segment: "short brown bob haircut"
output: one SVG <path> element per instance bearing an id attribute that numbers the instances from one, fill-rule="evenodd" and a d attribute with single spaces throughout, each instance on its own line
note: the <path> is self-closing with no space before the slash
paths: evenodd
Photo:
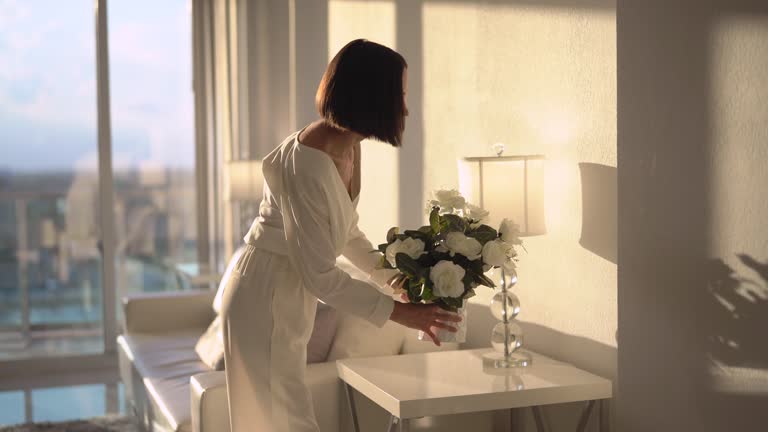
<path id="1" fill-rule="evenodd" d="M 408 65 L 402 55 L 387 47 L 364 39 L 358 39 L 349 43 L 340 50 L 329 64 L 322 78 L 316 96 L 316 106 L 319 113 L 327 122 L 336 127 L 353 131 L 362 135 L 399 147 L 402 142 L 406 111 L 403 99 L 403 72 Z"/>

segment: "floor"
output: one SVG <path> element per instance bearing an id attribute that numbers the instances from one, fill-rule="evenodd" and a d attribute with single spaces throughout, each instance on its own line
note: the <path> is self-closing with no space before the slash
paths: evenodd
<path id="1" fill-rule="evenodd" d="M 24 388 L 0 390 L 0 426 L 5 426 L 31 422 L 39 422 L 46 421 L 55 422 L 102 416 L 109 414 L 125 414 L 125 399 L 123 385 L 118 381 L 116 371 L 113 373 L 101 374 L 101 382 L 95 382 L 91 379 L 85 379 L 81 376 L 73 376 L 69 383 L 66 376 L 57 376 L 54 382 L 67 384 L 54 387 L 34 386 Z"/>

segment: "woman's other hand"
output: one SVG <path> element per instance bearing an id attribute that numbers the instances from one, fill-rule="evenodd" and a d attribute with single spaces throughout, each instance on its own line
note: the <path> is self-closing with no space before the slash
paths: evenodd
<path id="1" fill-rule="evenodd" d="M 437 346 L 442 345 L 432 329 L 438 328 L 447 330 L 451 332 L 456 332 L 457 328 L 449 324 L 459 322 L 463 319 L 458 315 L 445 310 L 434 304 L 419 304 L 401 303 L 395 302 L 393 311 L 390 317 L 391 320 L 410 328 L 422 331 L 429 336 Z"/>

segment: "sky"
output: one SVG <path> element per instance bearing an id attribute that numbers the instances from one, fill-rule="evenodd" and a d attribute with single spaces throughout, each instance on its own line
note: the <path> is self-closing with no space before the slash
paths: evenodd
<path id="1" fill-rule="evenodd" d="M 93 0 L 0 0 L 0 172 L 17 171 L 57 171 L 95 167 L 97 159 L 95 38 Z M 191 67 L 191 0 L 108 0 L 111 110 L 113 138 L 113 165 L 116 170 L 146 165 L 191 168 L 194 164 L 194 120 Z"/>

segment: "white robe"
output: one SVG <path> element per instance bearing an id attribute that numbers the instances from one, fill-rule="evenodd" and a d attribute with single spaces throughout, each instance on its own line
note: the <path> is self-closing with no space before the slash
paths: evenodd
<path id="1" fill-rule="evenodd" d="M 322 151 L 300 144 L 295 132 L 264 159 L 262 168 L 265 180 L 264 195 L 259 214 L 245 238 L 246 246 L 224 284 L 222 312 L 224 318 L 225 360 L 232 432 L 319 432 L 314 415 L 311 396 L 304 383 L 306 364 L 306 348 L 313 326 L 317 298 L 342 311 L 359 316 L 379 326 L 388 321 L 394 306 L 393 299 L 379 291 L 373 283 L 382 285 L 392 272 L 373 270 L 381 257 L 358 227 L 357 199 L 352 200 L 331 158 Z M 370 281 L 355 280 L 336 266 L 336 258 L 342 254 L 362 270 L 372 275 Z M 359 185 L 359 148 L 357 148 L 353 185 Z"/>

